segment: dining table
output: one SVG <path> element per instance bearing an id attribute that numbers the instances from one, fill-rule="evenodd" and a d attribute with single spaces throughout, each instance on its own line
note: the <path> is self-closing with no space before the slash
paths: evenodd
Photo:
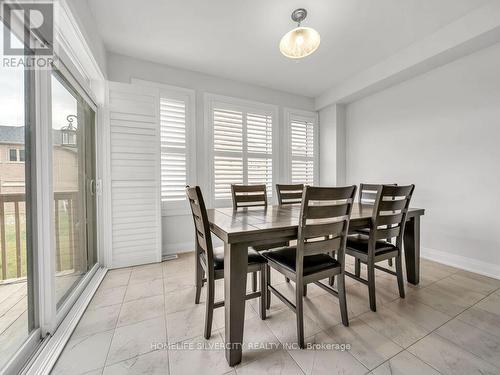
<path id="1" fill-rule="evenodd" d="M 298 235 L 298 228 L 301 204 L 291 204 L 289 205 L 269 205 L 265 207 L 247 207 L 236 210 L 232 208 L 216 208 L 207 210 L 211 232 L 224 243 L 224 297 L 225 319 L 225 356 L 229 365 L 234 366 L 241 362 L 242 355 L 246 292 L 248 257 L 248 248 L 253 246 L 264 245 L 296 240 Z M 404 233 L 403 250 L 405 260 L 407 281 L 415 285 L 419 284 L 420 244 L 420 219 L 426 211 L 420 208 L 409 208 L 407 215 L 407 220 Z M 352 209 L 349 230 L 353 232 L 359 229 L 370 228 L 372 223 L 373 205 L 355 203 Z"/>

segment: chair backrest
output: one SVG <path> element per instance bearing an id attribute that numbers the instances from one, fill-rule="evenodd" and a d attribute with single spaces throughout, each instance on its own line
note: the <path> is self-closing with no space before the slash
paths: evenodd
<path id="1" fill-rule="evenodd" d="M 303 270 L 303 257 L 319 254 L 336 252 L 338 260 L 344 270 L 345 249 L 351 212 L 355 197 L 357 187 L 354 185 L 343 187 L 316 187 L 306 186 L 304 190 L 303 194 L 298 233 L 296 266 L 297 274 L 302 274 Z"/>
<path id="2" fill-rule="evenodd" d="M 231 186 L 233 205 L 233 210 L 244 207 L 267 206 L 267 192 L 265 184 L 259 185 L 240 185 L 232 184 Z"/>
<path id="3" fill-rule="evenodd" d="M 205 252 L 207 259 L 207 264 L 213 264 L 213 249 L 210 228 L 206 208 L 200 187 L 198 186 L 191 187 L 187 185 L 186 189 L 186 193 L 191 209 L 194 222 L 196 243 L 197 245 L 196 254 L 198 257 L 201 252 Z"/>
<path id="4" fill-rule="evenodd" d="M 415 185 L 401 186 L 383 185 L 378 187 L 377 197 L 374 206 L 372 218 L 372 229 L 370 232 L 370 241 L 373 245 L 379 239 L 390 240 L 396 237 L 396 245 L 400 250 L 402 247 L 403 235 L 409 207 Z M 369 246 L 369 250 L 373 250 L 375 246 Z"/>
<path id="5" fill-rule="evenodd" d="M 374 205 L 377 197 L 378 189 L 382 184 L 369 184 L 361 183 L 360 186 L 358 196 L 358 201 L 361 205 L 362 204 Z M 388 185 L 393 186 L 397 186 L 397 184 L 385 184 Z"/>
<path id="6" fill-rule="evenodd" d="M 303 184 L 294 184 L 290 185 L 280 184 L 276 184 L 277 196 L 279 205 L 292 204 L 297 203 L 301 203 L 304 186 Z"/>

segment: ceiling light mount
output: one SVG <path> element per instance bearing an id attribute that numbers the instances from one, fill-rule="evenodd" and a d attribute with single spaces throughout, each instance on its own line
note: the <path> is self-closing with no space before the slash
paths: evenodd
<path id="1" fill-rule="evenodd" d="M 294 10 L 291 15 L 291 19 L 295 22 L 297 22 L 300 27 L 301 22 L 307 17 L 307 10 L 303 8 L 299 8 L 295 10 Z"/>

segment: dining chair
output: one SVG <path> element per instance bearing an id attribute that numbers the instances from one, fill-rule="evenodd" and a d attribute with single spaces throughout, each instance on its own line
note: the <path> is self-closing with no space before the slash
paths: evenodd
<path id="1" fill-rule="evenodd" d="M 215 280 L 224 279 L 224 248 L 213 248 L 207 213 L 200 187 L 198 186 L 192 187 L 186 186 L 186 192 L 189 202 L 194 222 L 196 245 L 195 255 L 196 267 L 196 284 L 195 303 L 199 305 L 202 286 L 206 283 L 207 287 L 206 309 L 204 335 L 206 339 L 210 338 L 211 334 L 213 315 L 214 308 L 224 307 L 224 301 L 215 302 Z M 261 291 L 251 293 L 246 295 L 246 299 L 256 298 L 260 297 L 260 316 L 263 321 L 266 317 L 266 305 L 267 293 L 265 293 L 266 277 L 266 260 L 257 251 L 250 249 L 248 253 L 248 272 L 253 273 L 260 272 L 261 282 Z"/>
<path id="2" fill-rule="evenodd" d="M 377 187 L 377 192 L 371 222 L 371 228 L 368 234 L 360 233 L 348 236 L 347 241 L 346 254 L 354 257 L 356 264 L 363 263 L 367 268 L 367 279 L 361 278 L 359 265 L 355 269 L 355 274 L 346 271 L 346 275 L 368 286 L 370 306 L 371 310 L 376 312 L 375 275 L 375 268 L 397 277 L 400 298 L 405 298 L 402 264 L 402 255 L 403 237 L 408 209 L 415 185 L 404 186 L 382 185 Z M 394 259 L 396 272 L 375 264 L 388 259 Z M 395 245 L 391 242 L 395 237 Z"/>
<path id="3" fill-rule="evenodd" d="M 345 249 L 350 217 L 357 187 L 353 186 L 341 187 L 316 187 L 306 186 L 303 193 L 301 209 L 299 220 L 297 245 L 263 252 L 262 254 L 268 261 L 267 268 L 271 267 L 295 282 L 295 304 L 289 300 L 270 284 L 270 277 L 266 278 L 267 288 L 291 309 L 296 313 L 298 341 L 300 348 L 304 348 L 303 299 L 307 292 L 307 284 L 314 283 L 339 299 L 340 310 L 343 325 L 348 326 L 348 317 L 346 301 L 344 269 L 345 271 Z M 331 277 L 337 277 L 337 291 L 319 280 Z M 336 258 L 331 255 L 336 252 Z"/>
<path id="4" fill-rule="evenodd" d="M 267 188 L 265 184 L 257 185 L 242 185 L 232 184 L 231 187 L 233 206 L 234 210 L 242 209 L 250 207 L 262 207 L 267 208 L 268 201 L 267 200 Z M 257 246 L 250 248 L 259 252 L 279 247 L 287 246 L 289 242 L 279 242 L 279 243 Z M 253 292 L 257 292 L 257 273 L 252 273 L 252 288 Z"/>
<path id="5" fill-rule="evenodd" d="M 378 188 L 382 184 L 372 184 L 360 183 L 360 187 L 358 195 L 358 203 L 363 204 L 374 205 L 375 203 Z M 368 235 L 370 230 L 369 228 L 358 229 L 357 232 Z M 355 266 L 356 270 L 360 270 L 360 262 L 356 260 Z M 393 265 L 392 259 L 388 259 L 388 264 L 391 268 Z M 397 184 L 385 184 L 392 186 L 397 186 Z M 355 271 L 359 273 L 359 271 Z"/>
<path id="6" fill-rule="evenodd" d="M 304 186 L 303 184 L 294 184 L 290 185 L 280 184 L 276 184 L 276 188 L 278 201 L 279 205 L 285 205 L 290 204 L 301 203 Z"/>

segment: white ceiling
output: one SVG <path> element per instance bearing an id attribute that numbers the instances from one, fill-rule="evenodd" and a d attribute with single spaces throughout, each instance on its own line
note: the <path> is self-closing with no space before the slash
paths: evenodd
<path id="1" fill-rule="evenodd" d="M 88 0 L 100 33 L 109 51 L 185 69 L 197 71 L 307 96 L 315 97 L 332 87 L 392 55 L 396 52 L 488 2 L 487 0 L 243 0 Z M 281 36 L 294 27 L 290 17 L 291 12 L 297 7 L 305 7 L 310 13 L 303 25 L 315 28 L 321 35 L 321 44 L 318 50 L 310 56 L 299 60 L 290 60 L 280 54 L 278 44 Z"/>

